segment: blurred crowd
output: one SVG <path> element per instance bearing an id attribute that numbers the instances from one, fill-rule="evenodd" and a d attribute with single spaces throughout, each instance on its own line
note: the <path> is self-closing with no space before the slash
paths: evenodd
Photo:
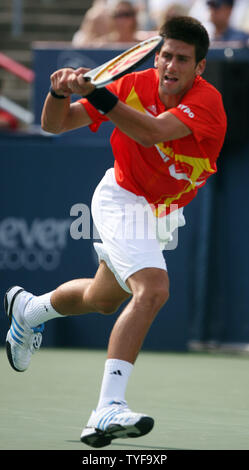
<path id="1" fill-rule="evenodd" d="M 168 18 L 175 15 L 187 15 L 192 16 L 200 20 L 204 25 L 208 31 L 211 42 L 224 41 L 248 41 L 249 37 L 249 0 L 243 0 L 133 0 L 93 0 L 92 5 L 83 17 L 81 25 L 79 29 L 74 35 L 72 42 L 73 46 L 78 48 L 88 46 L 100 47 L 110 44 L 132 44 L 156 34 L 162 23 Z"/>
<path id="2" fill-rule="evenodd" d="M 209 34 L 211 42 L 215 47 L 218 43 L 230 41 L 238 41 L 240 45 L 249 47 L 249 0 L 92 0 L 92 4 L 83 17 L 79 29 L 75 33 L 72 39 L 72 46 L 76 48 L 105 47 L 109 44 L 111 48 L 122 45 L 124 48 L 158 34 L 161 25 L 166 19 L 176 15 L 188 15 L 199 19 L 205 26 Z M 0 131 L 10 129 L 15 130 L 18 125 L 18 120 L 0 106 Z M 0 99 L 2 85 L 0 82 Z"/>

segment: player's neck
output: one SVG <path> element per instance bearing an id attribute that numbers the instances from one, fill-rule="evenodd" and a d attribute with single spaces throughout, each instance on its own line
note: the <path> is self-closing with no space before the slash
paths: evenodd
<path id="1" fill-rule="evenodd" d="M 164 105 L 166 110 L 172 108 L 176 107 L 180 104 L 183 97 L 186 92 L 182 93 L 180 93 L 175 95 L 161 94 L 159 93 L 160 100 Z"/>
<path id="2" fill-rule="evenodd" d="M 171 108 L 176 107 L 180 104 L 181 100 L 185 93 L 184 94 L 180 93 L 182 94 L 174 95 L 164 95 L 161 97 L 160 95 L 160 100 L 162 101 L 165 106 L 166 109 L 170 109 Z"/>
<path id="3" fill-rule="evenodd" d="M 159 87 L 159 96 L 161 101 L 165 106 L 166 109 L 170 109 L 171 108 L 176 107 L 180 104 L 183 97 L 192 87 L 194 82 L 194 79 L 193 82 L 190 84 L 180 92 L 176 94 L 172 94 L 164 93 Z"/>

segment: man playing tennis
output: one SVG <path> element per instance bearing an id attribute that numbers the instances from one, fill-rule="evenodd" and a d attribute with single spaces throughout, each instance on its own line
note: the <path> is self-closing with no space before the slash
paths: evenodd
<path id="1" fill-rule="evenodd" d="M 81 440 L 90 446 L 101 447 L 109 444 L 113 438 L 142 436 L 152 429 L 154 420 L 147 415 L 130 411 L 125 400 L 125 393 L 128 381 L 144 339 L 155 317 L 169 297 L 169 279 L 162 250 L 167 242 L 167 238 L 156 238 L 154 220 L 165 221 L 172 214 L 176 216 L 173 229 L 184 223 L 183 207 L 195 197 L 199 187 L 203 186 L 210 175 L 216 172 L 216 161 L 224 140 L 226 129 L 226 118 L 220 93 L 200 76 L 205 68 L 209 39 L 205 28 L 195 19 L 188 17 L 176 17 L 168 21 L 162 26 L 160 34 L 165 40 L 155 59 L 155 68 L 126 75 L 105 88 L 97 89 L 82 77 L 86 70 L 61 69 L 51 75 L 51 89 L 46 99 L 42 114 L 42 128 L 55 134 L 88 125 L 95 132 L 103 121 L 111 120 L 116 126 L 111 138 L 111 143 L 115 161 L 114 168 L 108 170 L 96 189 L 92 200 L 92 215 L 103 243 L 95 245 L 99 258 L 100 264 L 94 279 L 79 279 L 65 283 L 52 292 L 36 297 L 16 285 L 5 294 L 5 308 L 11 322 L 6 341 L 8 358 L 12 367 L 19 372 L 27 369 L 33 352 L 39 348 L 44 322 L 56 317 L 94 312 L 109 314 L 116 311 L 124 301 L 129 300 L 116 322 L 109 339 L 108 354 L 98 403 L 81 435 Z M 143 237 L 125 236 L 134 222 L 132 208 L 138 204 L 143 208 L 149 207 L 153 217 L 149 217 L 146 223 L 147 235 Z M 72 104 L 69 99 L 72 92 L 84 97 Z M 145 218 L 137 216 L 135 222 L 137 230 L 145 223 Z"/>

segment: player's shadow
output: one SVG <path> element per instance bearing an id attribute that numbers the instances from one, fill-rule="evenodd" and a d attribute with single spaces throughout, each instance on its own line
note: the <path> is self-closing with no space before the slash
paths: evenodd
<path id="1" fill-rule="evenodd" d="M 137 448 L 137 450 L 143 449 L 154 450 L 152 449 L 159 450 L 166 450 L 164 451 L 171 450 L 183 450 L 185 449 L 166 447 L 155 446 L 139 445 L 139 446 L 135 444 L 122 443 L 122 447 L 123 446 L 128 448 L 131 447 L 131 448 L 133 447 Z M 76 443 L 80 443 L 79 440 L 67 440 L 64 442 Z M 121 444 L 116 442 L 117 443 L 112 442 L 111 446 L 120 446 Z"/>
<path id="2" fill-rule="evenodd" d="M 163 447 L 157 446 L 153 446 L 139 445 L 139 447 L 135 444 L 128 444 L 122 443 L 122 446 L 127 447 L 136 447 L 137 449 L 138 450 L 143 449 L 154 450 L 152 449 L 159 450 L 166 450 L 164 451 L 171 450 L 182 450 L 184 449 L 177 448 Z M 116 443 L 118 442 L 114 443 L 112 441 L 112 446 L 119 445 L 121 444 Z"/>

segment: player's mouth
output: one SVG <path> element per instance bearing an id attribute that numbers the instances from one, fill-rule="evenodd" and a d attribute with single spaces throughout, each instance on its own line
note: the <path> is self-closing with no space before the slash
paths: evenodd
<path id="1" fill-rule="evenodd" d="M 176 77 L 172 76 L 166 74 L 164 77 L 164 81 L 168 84 L 173 84 L 177 82 L 179 80 Z"/>

